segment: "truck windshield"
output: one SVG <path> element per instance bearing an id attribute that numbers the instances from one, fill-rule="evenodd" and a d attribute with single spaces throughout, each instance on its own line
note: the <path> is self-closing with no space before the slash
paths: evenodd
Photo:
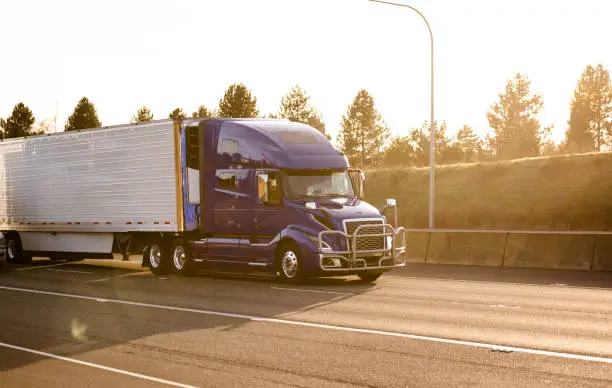
<path id="1" fill-rule="evenodd" d="M 287 199 L 291 199 L 315 197 L 345 197 L 354 198 L 354 192 L 347 171 L 309 170 L 311 171 L 283 171 L 283 187 Z"/>

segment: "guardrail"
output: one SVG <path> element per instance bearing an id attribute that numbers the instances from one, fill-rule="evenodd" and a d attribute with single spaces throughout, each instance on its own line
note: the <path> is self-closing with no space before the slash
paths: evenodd
<path id="1" fill-rule="evenodd" d="M 612 270 L 612 231 L 565 231 L 519 230 L 417 229 L 406 229 L 406 262 L 493 266 L 504 267 L 556 268 L 595 270 Z"/>

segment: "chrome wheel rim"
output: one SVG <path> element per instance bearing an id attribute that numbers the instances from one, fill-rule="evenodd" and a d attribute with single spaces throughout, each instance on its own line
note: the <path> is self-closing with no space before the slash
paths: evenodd
<path id="1" fill-rule="evenodd" d="M 149 252 L 149 260 L 150 264 L 153 268 L 157 268 L 160 266 L 161 262 L 161 250 L 159 246 L 157 245 L 152 245 Z"/>
<path id="2" fill-rule="evenodd" d="M 15 257 L 15 241 L 11 239 L 8 241 L 7 252 L 8 256 L 10 259 L 14 259 Z"/>
<path id="3" fill-rule="evenodd" d="M 283 273 L 287 278 L 291 278 L 295 277 L 298 271 L 298 259 L 296 254 L 292 251 L 286 251 L 283 256 L 281 261 Z"/>
<path id="4" fill-rule="evenodd" d="M 181 270 L 184 268 L 186 261 L 186 253 L 184 248 L 180 245 L 179 245 L 175 248 L 174 252 L 173 257 L 174 264 L 176 269 Z"/>

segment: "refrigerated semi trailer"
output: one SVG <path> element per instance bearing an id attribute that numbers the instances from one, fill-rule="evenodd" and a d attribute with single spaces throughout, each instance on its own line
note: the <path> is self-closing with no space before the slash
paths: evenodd
<path id="1" fill-rule="evenodd" d="M 359 170 L 350 168 L 347 158 L 321 133 L 310 126 L 285 120 L 263 119 L 187 119 L 183 120 L 161 120 L 6 140 L 0 143 L 0 228 L 7 241 L 7 262 L 28 263 L 34 256 L 58 259 L 108 258 L 114 254 L 143 254 L 142 265 L 157 274 L 174 273 L 188 276 L 198 268 L 238 272 L 261 271 L 269 272 L 287 282 L 298 282 L 308 277 L 355 274 L 367 281 L 373 281 L 384 272 L 404 265 L 405 231 L 397 223 L 397 207 L 392 198 L 379 209 L 363 200 L 364 174 Z M 395 211 L 393 225 L 384 216 L 390 208 Z"/>

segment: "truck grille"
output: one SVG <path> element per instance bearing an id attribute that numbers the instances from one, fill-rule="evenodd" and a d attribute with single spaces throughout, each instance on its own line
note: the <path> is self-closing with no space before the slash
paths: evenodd
<path id="1" fill-rule="evenodd" d="M 376 234 L 384 233 L 385 229 L 383 226 L 383 221 L 379 219 L 373 219 L 369 220 L 346 221 L 345 224 L 347 234 L 353 235 L 357 228 L 363 225 L 368 225 L 367 227 L 363 227 L 358 231 L 359 235 Z M 356 242 L 357 251 L 363 251 L 384 249 L 384 237 L 380 236 L 381 237 L 357 237 Z M 373 256 L 376 254 L 368 254 Z"/>

